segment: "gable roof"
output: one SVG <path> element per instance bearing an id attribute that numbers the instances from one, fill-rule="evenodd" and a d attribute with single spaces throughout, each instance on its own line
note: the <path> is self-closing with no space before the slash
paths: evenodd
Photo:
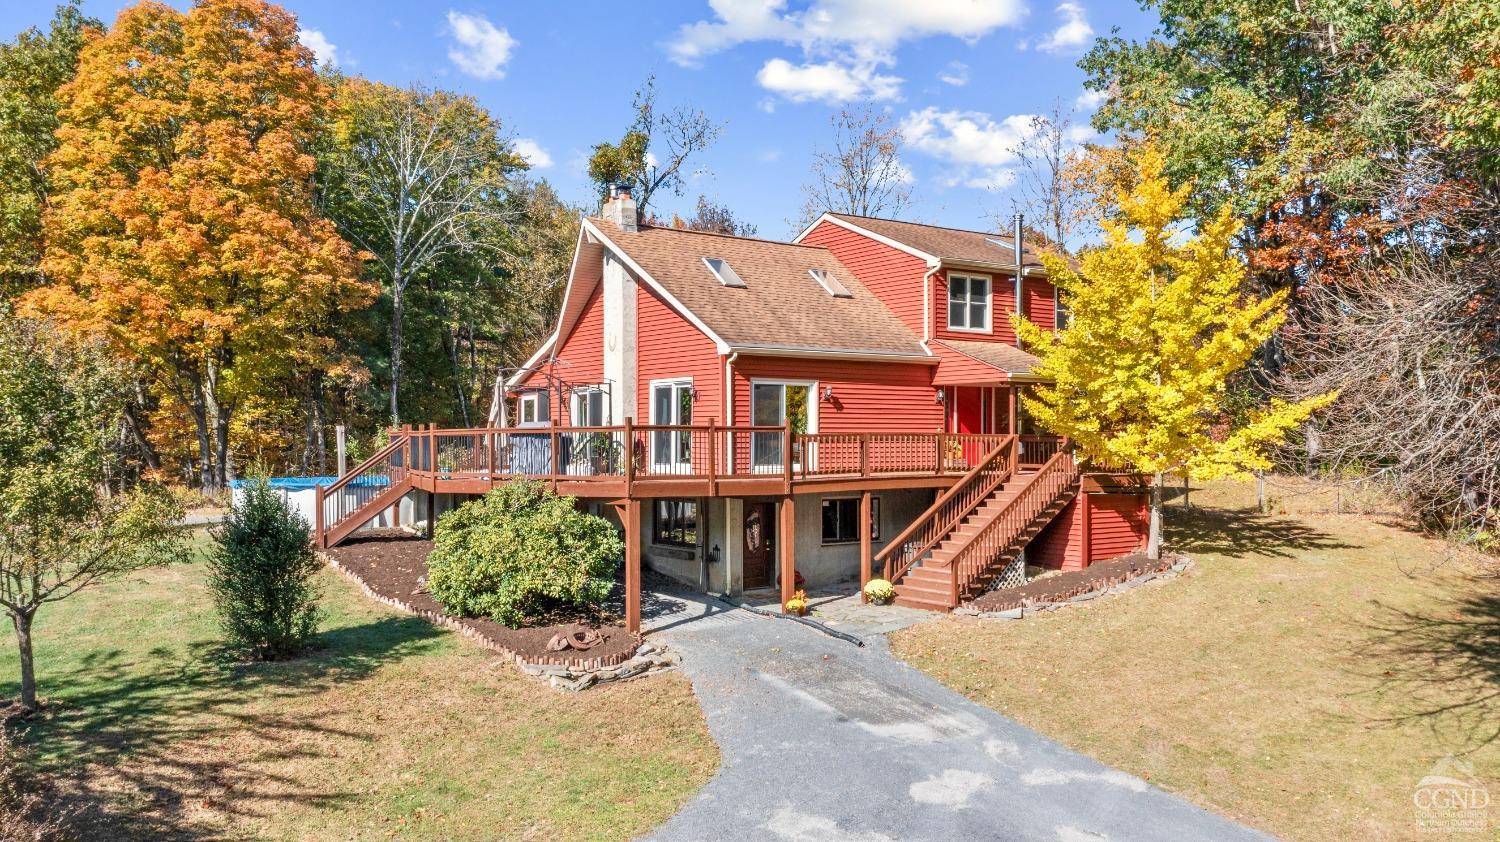
<path id="1" fill-rule="evenodd" d="M 634 233 L 603 219 L 588 218 L 586 224 L 638 269 L 645 281 L 725 349 L 750 353 L 806 353 L 931 358 L 916 335 L 825 248 L 642 224 Z M 704 257 L 725 259 L 744 282 L 744 287 L 723 286 L 705 264 Z M 808 271 L 814 269 L 826 271 L 849 291 L 849 298 L 830 295 Z"/>
<path id="2" fill-rule="evenodd" d="M 988 233 L 880 218 L 828 212 L 825 217 L 896 243 L 935 261 L 999 268 L 1013 269 L 1015 262 L 1013 236 L 1009 234 Z M 1037 252 L 1027 245 L 1023 261 L 1028 275 L 1044 272 Z"/>

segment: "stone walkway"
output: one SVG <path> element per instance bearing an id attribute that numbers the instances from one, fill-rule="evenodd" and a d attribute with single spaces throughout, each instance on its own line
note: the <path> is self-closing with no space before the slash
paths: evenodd
<path id="1" fill-rule="evenodd" d="M 911 626 L 934 618 L 934 613 L 920 609 L 891 605 L 882 606 L 867 604 L 862 601 L 855 584 L 848 589 L 809 592 L 808 596 L 809 608 L 808 616 L 838 630 L 859 636 L 884 634 Z M 774 593 L 748 595 L 744 602 L 772 611 L 780 611 L 779 595 Z"/>
<path id="2" fill-rule="evenodd" d="M 795 842 L 868 842 L 978 840 L 1243 840 L 1267 838 L 1059 745 L 986 708 L 980 707 L 892 657 L 882 636 L 871 636 L 862 649 L 795 622 L 753 614 L 701 596 L 655 593 L 646 598 L 648 626 L 679 652 L 722 754 L 721 768 L 711 782 L 651 837 L 662 840 L 791 840 Z"/>

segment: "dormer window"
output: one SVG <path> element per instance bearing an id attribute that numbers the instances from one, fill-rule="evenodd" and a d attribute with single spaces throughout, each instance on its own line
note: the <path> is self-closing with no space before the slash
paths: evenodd
<path id="1" fill-rule="evenodd" d="M 815 269 L 808 269 L 809 273 L 818 284 L 831 296 L 843 298 L 853 298 L 850 292 L 829 270 Z"/>
<path id="2" fill-rule="evenodd" d="M 704 257 L 703 261 L 710 271 L 720 284 L 726 287 L 744 288 L 747 286 L 725 259 Z"/>

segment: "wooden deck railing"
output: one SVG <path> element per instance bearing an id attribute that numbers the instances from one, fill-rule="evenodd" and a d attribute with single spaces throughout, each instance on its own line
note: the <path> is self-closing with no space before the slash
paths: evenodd
<path id="1" fill-rule="evenodd" d="M 881 567 L 885 580 L 893 582 L 907 571 L 913 563 L 927 554 L 1015 472 L 1018 458 L 1018 439 L 1014 436 L 1004 436 L 956 483 L 937 498 L 935 502 L 875 556 L 875 564 Z"/>
<path id="2" fill-rule="evenodd" d="M 951 606 L 959 606 L 960 597 L 1048 506 L 1052 504 L 1079 479 L 1079 468 L 1063 442 L 1036 473 L 1029 475 L 999 513 L 985 521 L 978 532 L 960 548 L 949 563 L 951 570 Z"/>
<path id="3" fill-rule="evenodd" d="M 554 481 L 686 479 L 782 478 L 786 480 L 962 474 L 974 466 L 1006 436 L 929 433 L 794 433 L 788 426 L 644 425 L 627 424 L 613 426 L 446 429 L 420 428 L 403 431 L 411 439 L 411 470 L 420 475 L 448 479 L 494 479 L 519 475 Z"/>

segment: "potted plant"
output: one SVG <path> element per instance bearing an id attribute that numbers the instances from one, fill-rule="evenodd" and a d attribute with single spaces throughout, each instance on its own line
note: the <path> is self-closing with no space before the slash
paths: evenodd
<path id="1" fill-rule="evenodd" d="M 884 605 L 890 603 L 895 595 L 894 587 L 890 582 L 882 578 L 873 578 L 865 585 L 863 592 L 871 604 Z"/>
<path id="2" fill-rule="evenodd" d="M 783 606 L 786 613 L 798 616 L 805 615 L 808 610 L 808 604 L 805 590 L 798 589 L 793 595 Z"/>

